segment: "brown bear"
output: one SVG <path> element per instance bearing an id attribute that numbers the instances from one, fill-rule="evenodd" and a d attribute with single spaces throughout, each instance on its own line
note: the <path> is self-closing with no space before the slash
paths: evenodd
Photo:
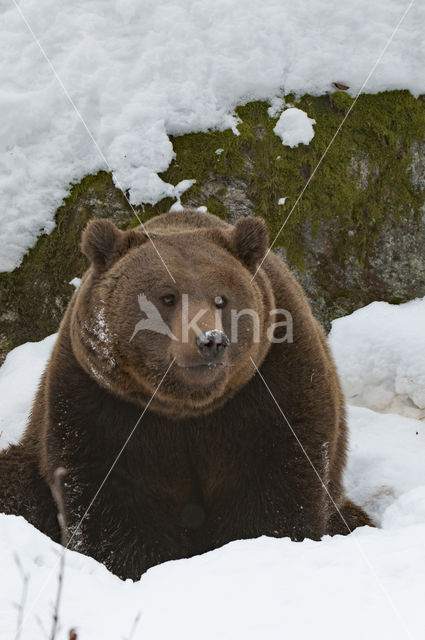
<path id="1" fill-rule="evenodd" d="M 56 468 L 67 469 L 64 498 L 71 547 L 96 558 L 119 576 L 136 579 L 152 565 L 205 552 L 233 540 L 261 536 L 320 539 L 324 534 L 345 533 L 359 525 L 372 524 L 366 514 L 343 496 L 342 473 L 346 458 L 346 429 L 344 404 L 336 372 L 322 329 L 314 319 L 300 285 L 282 261 L 270 252 L 262 263 L 268 247 L 268 236 L 263 220 L 253 217 L 240 219 L 234 227 L 209 214 L 189 209 L 152 218 L 144 227 L 122 232 L 107 220 L 93 220 L 83 233 L 82 250 L 92 263 L 72 299 L 60 327 L 58 338 L 39 388 L 23 440 L 0 455 L 0 511 L 22 515 L 54 539 L 60 539 L 56 511 L 49 489 Z M 280 310 L 286 310 L 285 322 L 279 321 Z"/>

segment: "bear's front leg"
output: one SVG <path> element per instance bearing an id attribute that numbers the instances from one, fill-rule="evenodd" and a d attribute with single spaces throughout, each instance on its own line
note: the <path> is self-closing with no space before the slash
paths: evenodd
<path id="1" fill-rule="evenodd" d="M 128 578 L 136 580 L 149 568 L 160 563 L 188 555 L 188 547 L 186 533 L 178 519 L 162 505 L 146 495 L 136 495 L 124 482 L 121 487 L 111 476 L 95 498 L 98 487 L 93 484 L 84 486 L 81 482 L 66 481 L 65 492 L 69 542 L 68 547 L 92 557 L 102 563 L 111 571 L 123 579 Z"/>
<path id="2" fill-rule="evenodd" d="M 0 512 L 8 514 L 21 515 L 32 524 L 55 541 L 59 540 L 59 529 L 57 521 L 57 514 L 49 486 L 41 476 L 38 468 L 37 459 L 33 452 L 23 445 L 10 445 L 6 451 L 0 453 Z"/>
<path id="3" fill-rule="evenodd" d="M 306 459 L 294 453 L 291 463 L 285 468 L 285 463 L 274 469 L 266 465 L 264 469 L 253 468 L 240 482 L 232 484 L 232 489 L 222 494 L 213 501 L 208 513 L 208 518 L 205 528 L 205 540 L 208 540 L 208 548 L 214 548 L 233 540 L 259 537 L 263 535 L 275 537 L 289 537 L 297 542 L 307 538 L 319 540 L 326 531 L 329 514 L 329 503 L 324 486 Z"/>

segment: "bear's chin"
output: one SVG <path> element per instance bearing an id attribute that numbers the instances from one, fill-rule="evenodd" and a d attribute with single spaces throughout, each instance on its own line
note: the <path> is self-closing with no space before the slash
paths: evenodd
<path id="1" fill-rule="evenodd" d="M 196 367 L 176 367 L 171 380 L 173 395 L 181 399 L 188 399 L 192 405 L 203 406 L 209 403 L 212 399 L 225 393 L 227 374 L 225 367 L 217 365 L 212 367 L 206 365 Z"/>
<path id="2" fill-rule="evenodd" d="M 216 409 L 225 402 L 227 383 L 227 374 L 225 366 L 218 366 L 209 368 L 207 367 L 176 367 L 172 374 L 166 379 L 151 406 L 154 411 L 179 419 L 191 416 L 204 415 Z"/>

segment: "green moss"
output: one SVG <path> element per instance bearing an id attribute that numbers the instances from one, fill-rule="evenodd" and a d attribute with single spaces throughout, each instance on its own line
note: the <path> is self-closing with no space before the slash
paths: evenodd
<path id="1" fill-rule="evenodd" d="M 205 201 L 205 205 L 208 211 L 222 219 L 226 220 L 227 216 L 227 212 L 225 207 L 221 201 L 214 197 L 210 197 Z"/>
<path id="2" fill-rule="evenodd" d="M 398 218 L 418 212 L 422 202 L 421 194 L 414 189 L 407 177 L 413 141 L 425 138 L 425 112 L 423 102 L 414 98 L 405 90 L 372 95 L 361 95 L 278 237 L 275 244 L 285 246 L 289 262 L 302 270 L 304 249 L 302 242 L 302 230 L 307 219 L 314 235 L 326 220 L 335 220 L 335 261 L 350 253 L 360 256 L 363 264 L 374 243 L 379 229 L 390 212 Z M 213 176 L 240 177 L 246 182 L 248 195 L 254 204 L 255 213 L 266 218 L 272 238 L 277 234 L 332 139 L 353 99 L 343 92 L 336 92 L 329 96 L 315 97 L 307 95 L 300 98 L 297 105 L 316 121 L 314 138 L 308 146 L 302 144 L 292 149 L 283 145 L 273 131 L 278 118 L 270 118 L 267 112 L 268 104 L 260 102 L 249 103 L 235 110 L 241 121 L 238 137 L 230 131 L 192 134 L 172 139 L 177 159 L 162 176 L 164 180 L 176 183 L 185 178 L 195 178 L 198 182 L 183 196 L 182 201 L 205 205 L 207 200 L 202 198 L 202 186 Z M 282 196 L 287 196 L 285 205 L 280 207 L 277 203 Z M 288 102 L 295 98 L 288 95 L 284 98 Z M 164 210 L 160 203 L 154 210 Z M 215 154 L 217 149 L 223 149 L 220 155 Z"/>
<path id="3" fill-rule="evenodd" d="M 171 138 L 176 156 L 176 161 L 172 163 L 170 168 L 160 176 L 167 182 L 175 184 L 186 178 L 196 178 L 196 184 L 191 187 L 190 192 L 192 197 L 199 193 L 202 185 L 211 174 L 226 175 L 232 175 L 242 171 L 244 163 L 241 154 L 241 141 L 240 136 L 235 136 L 231 130 L 206 133 L 190 134 L 180 137 Z M 187 199 L 188 192 L 185 195 Z"/>
<path id="4" fill-rule="evenodd" d="M 42 234 L 33 248 L 28 251 L 19 267 L 12 272 L 0 274 L 0 363 L 7 351 L 23 342 L 38 340 L 57 330 L 59 324 L 74 289 L 68 282 L 74 277 L 82 275 L 87 267 L 87 261 L 79 250 L 81 234 L 88 220 L 94 217 L 111 217 L 121 227 L 127 227 L 134 216 L 123 194 L 114 187 L 110 174 L 100 172 L 94 176 L 88 176 L 72 187 L 69 195 L 55 215 L 56 227 L 50 235 Z"/>
<path id="5" fill-rule="evenodd" d="M 330 95 L 329 98 L 331 105 L 339 111 L 344 113 L 348 111 L 348 110 L 353 104 L 354 100 L 351 96 L 346 93 L 338 91 Z"/>

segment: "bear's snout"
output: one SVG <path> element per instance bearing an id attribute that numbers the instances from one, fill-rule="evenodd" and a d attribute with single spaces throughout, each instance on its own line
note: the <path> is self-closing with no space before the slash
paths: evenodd
<path id="1" fill-rule="evenodd" d="M 204 358 L 212 362 L 218 360 L 223 356 L 226 349 L 229 345 L 229 340 L 225 334 L 221 331 L 215 329 L 203 332 L 197 336 L 195 341 L 200 352 Z"/>

